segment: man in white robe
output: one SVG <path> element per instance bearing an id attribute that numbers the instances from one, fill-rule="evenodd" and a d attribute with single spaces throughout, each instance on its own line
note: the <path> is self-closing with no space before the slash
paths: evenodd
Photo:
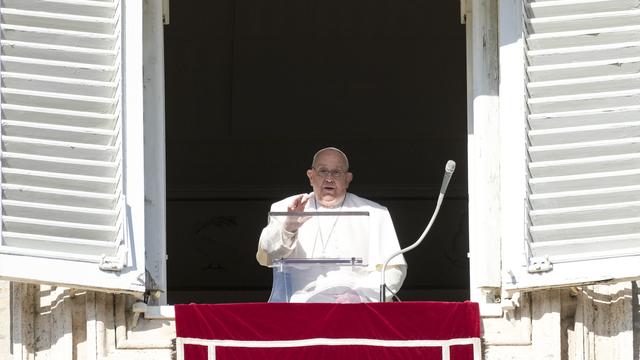
<path id="1" fill-rule="evenodd" d="M 353 178 L 346 155 L 337 148 L 325 148 L 315 154 L 311 168 L 306 172 L 314 192 L 290 197 L 272 205 L 271 212 L 348 212 L 369 213 L 365 219 L 350 219 L 340 216 L 318 216 L 304 217 L 296 216 L 272 218 L 261 234 L 256 258 L 261 265 L 270 266 L 274 260 L 284 258 L 293 259 L 363 257 L 366 267 L 344 267 L 338 270 L 317 274 L 309 271 L 304 281 L 308 283 L 292 295 L 290 302 L 378 302 L 383 263 L 391 255 L 400 250 L 398 239 L 388 210 L 381 205 L 347 192 L 348 187 Z M 391 291 L 386 293 L 388 299 L 400 289 L 406 275 L 407 264 L 400 254 L 390 261 L 385 271 L 385 283 Z"/>

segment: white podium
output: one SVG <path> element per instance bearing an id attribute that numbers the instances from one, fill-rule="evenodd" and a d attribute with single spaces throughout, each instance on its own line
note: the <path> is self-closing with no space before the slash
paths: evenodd
<path id="1" fill-rule="evenodd" d="M 272 291 L 268 302 L 323 303 L 358 303 L 364 301 L 359 289 L 360 282 L 368 277 L 366 266 L 361 258 L 313 258 L 309 259 L 281 259 L 274 261 L 272 266 L 273 272 L 273 280 Z"/>
<path id="2" fill-rule="evenodd" d="M 283 227 L 289 222 L 298 221 L 302 223 L 297 232 L 297 241 L 296 250 L 288 258 L 274 259 L 271 266 L 273 270 L 273 285 L 269 302 L 324 303 L 353 303 L 369 301 L 372 295 L 370 289 L 364 289 L 361 285 L 371 279 L 368 269 L 369 249 L 369 213 L 364 211 L 325 211 L 321 212 L 269 212 L 269 221 Z"/>

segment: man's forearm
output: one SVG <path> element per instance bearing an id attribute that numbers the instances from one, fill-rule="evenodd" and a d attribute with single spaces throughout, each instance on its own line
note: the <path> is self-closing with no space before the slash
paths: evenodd
<path id="1" fill-rule="evenodd" d="M 263 230 L 260 238 L 259 245 L 269 256 L 272 259 L 287 257 L 295 248 L 297 244 L 297 232 L 290 232 L 286 230 L 279 224 L 271 224 Z"/>

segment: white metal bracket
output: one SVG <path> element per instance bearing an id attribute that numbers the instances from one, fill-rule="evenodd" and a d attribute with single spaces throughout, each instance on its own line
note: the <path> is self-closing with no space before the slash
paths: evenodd
<path id="1" fill-rule="evenodd" d="M 503 311 L 509 313 L 513 313 L 516 308 L 520 307 L 520 300 L 521 292 L 515 292 L 511 293 L 504 291 L 502 295 L 502 299 L 500 304 Z"/>
<path id="2" fill-rule="evenodd" d="M 157 306 L 152 306 L 140 301 L 141 302 L 135 302 L 132 306 L 132 310 L 133 316 L 131 326 L 131 328 L 135 328 L 141 315 L 144 314 L 144 318 L 148 320 L 171 320 L 175 319 L 175 312 L 174 307 L 169 305 Z"/>
<path id="3" fill-rule="evenodd" d="M 553 265 L 550 261 L 548 256 L 543 257 L 545 258 L 531 258 L 530 264 L 529 265 L 527 269 L 529 273 L 533 273 L 546 272 L 550 271 L 553 269 Z"/>
<path id="4" fill-rule="evenodd" d="M 107 255 L 102 255 L 99 266 L 100 270 L 105 271 L 121 271 L 127 264 L 127 255 L 128 251 L 121 245 L 116 256 L 110 257 L 105 256 Z"/>
<path id="5" fill-rule="evenodd" d="M 100 270 L 105 271 L 121 271 L 128 263 L 128 251 L 126 246 L 121 243 L 119 247 L 116 255 L 109 257 L 105 255 L 102 255 L 99 266 Z"/>
<path id="6" fill-rule="evenodd" d="M 105 271 L 121 271 L 124 267 L 124 263 L 123 259 L 115 257 L 107 257 L 103 255 L 101 259 L 100 260 L 99 269 Z"/>

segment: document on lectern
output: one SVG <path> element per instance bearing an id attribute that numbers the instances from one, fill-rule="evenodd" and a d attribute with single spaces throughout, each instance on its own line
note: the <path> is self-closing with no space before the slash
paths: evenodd
<path id="1" fill-rule="evenodd" d="M 370 292 L 378 290 L 376 286 L 367 286 L 371 278 L 368 268 L 369 250 L 369 213 L 356 211 L 320 211 L 316 212 L 271 212 L 269 221 L 286 228 L 292 223 L 300 224 L 295 236 L 297 243 L 292 253 L 286 258 L 273 260 L 273 286 L 269 302 L 337 302 L 350 303 L 365 302 L 374 297 Z"/>

